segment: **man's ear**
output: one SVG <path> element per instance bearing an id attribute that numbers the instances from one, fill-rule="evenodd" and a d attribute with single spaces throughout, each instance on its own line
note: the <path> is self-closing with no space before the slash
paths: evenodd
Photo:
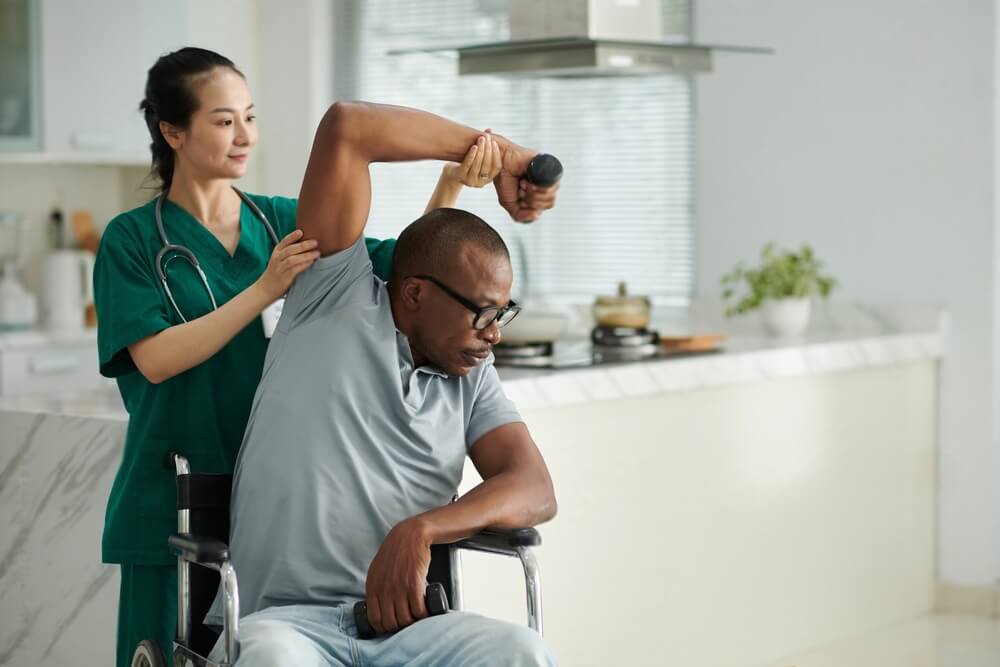
<path id="1" fill-rule="evenodd" d="M 185 136 L 185 132 L 173 125 L 165 121 L 159 121 L 159 129 L 162 135 L 170 147 L 175 151 L 180 149 L 184 142 Z"/>
<path id="2" fill-rule="evenodd" d="M 402 304 L 407 310 L 416 311 L 420 309 L 421 304 L 424 294 L 423 281 L 410 277 L 404 278 L 400 289 L 400 293 Z"/>

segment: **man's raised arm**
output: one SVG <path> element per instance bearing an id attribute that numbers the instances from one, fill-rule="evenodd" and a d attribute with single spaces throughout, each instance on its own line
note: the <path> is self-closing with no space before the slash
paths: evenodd
<path id="1" fill-rule="evenodd" d="M 297 227 L 302 229 L 306 238 L 316 239 L 321 256 L 330 255 L 351 246 L 362 235 L 370 209 L 371 199 L 370 163 L 432 159 L 459 161 L 482 132 L 432 114 L 404 107 L 357 102 L 337 102 L 326 112 L 317 130 L 298 200 Z M 498 180 L 515 181 L 525 172 L 531 159 L 537 152 L 519 146 L 498 135 L 493 135 L 501 147 L 503 168 Z M 501 205 L 521 220 L 534 219 L 523 215 L 525 201 L 513 202 L 501 199 Z"/>

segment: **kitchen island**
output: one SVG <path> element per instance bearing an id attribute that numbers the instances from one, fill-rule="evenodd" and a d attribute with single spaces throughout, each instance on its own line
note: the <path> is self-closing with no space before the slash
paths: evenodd
<path id="1" fill-rule="evenodd" d="M 794 342 L 734 334 L 723 352 L 713 355 L 560 371 L 500 369 L 506 392 L 517 403 L 552 471 L 560 507 L 557 518 L 542 528 L 544 543 L 540 550 L 547 636 L 565 665 L 671 664 L 744 666 L 763 663 L 851 633 L 929 610 L 933 606 L 937 367 L 945 334 L 939 318 L 857 332 L 824 332 Z M 0 665 L 111 664 L 113 654 L 118 569 L 98 563 L 104 507 L 124 441 L 125 415 L 111 392 L 81 396 L 0 400 L 0 511 L 3 517 L 0 575 Z M 467 608 L 523 623 L 523 585 L 516 560 L 474 554 L 464 557 Z M 479 481 L 470 464 L 462 491 Z"/>

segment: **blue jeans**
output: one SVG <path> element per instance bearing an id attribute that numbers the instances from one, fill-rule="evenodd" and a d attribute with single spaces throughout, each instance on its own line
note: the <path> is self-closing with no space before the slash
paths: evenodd
<path id="1" fill-rule="evenodd" d="M 426 618 L 392 635 L 369 640 L 358 640 L 351 606 L 294 605 L 266 608 L 240 620 L 240 654 L 237 667 L 422 667 L 486 667 L 491 666 L 518 667 L 549 667 L 557 664 L 549 646 L 532 629 L 465 612 L 450 612 L 444 615 Z M 208 657 L 216 661 L 225 657 L 221 639 Z"/>

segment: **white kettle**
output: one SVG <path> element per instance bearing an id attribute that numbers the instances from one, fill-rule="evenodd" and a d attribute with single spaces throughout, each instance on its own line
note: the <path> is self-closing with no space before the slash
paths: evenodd
<path id="1" fill-rule="evenodd" d="M 83 331 L 85 324 L 85 306 L 93 301 L 92 281 L 93 277 L 93 255 L 87 251 L 65 250 L 49 252 L 45 262 L 43 291 L 44 325 L 51 331 L 70 333 Z"/>

